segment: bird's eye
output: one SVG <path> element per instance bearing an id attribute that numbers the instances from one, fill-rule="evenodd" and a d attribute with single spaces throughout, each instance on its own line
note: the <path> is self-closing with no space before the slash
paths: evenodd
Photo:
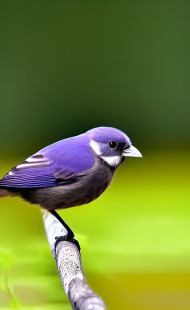
<path id="1" fill-rule="evenodd" d="M 117 147 L 117 142 L 115 141 L 110 141 L 109 144 L 110 147 L 114 149 L 115 148 Z"/>

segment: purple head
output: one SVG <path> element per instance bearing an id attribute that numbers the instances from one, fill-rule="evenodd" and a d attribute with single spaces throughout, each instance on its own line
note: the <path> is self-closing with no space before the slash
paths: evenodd
<path id="1" fill-rule="evenodd" d="M 125 156 L 136 157 L 142 157 L 141 153 L 133 146 L 132 145 L 131 141 L 127 135 L 121 131 L 115 128 L 109 127 L 99 127 L 94 129 L 87 131 L 86 135 L 87 134 L 90 140 L 90 145 L 96 155 L 99 156 L 111 166 L 117 167 L 123 160 Z"/>
<path id="2" fill-rule="evenodd" d="M 119 143 L 123 143 L 130 146 L 131 144 L 131 142 L 128 136 L 123 132 L 118 129 L 110 127 L 97 127 L 99 128 L 95 128 L 88 131 L 87 132 L 94 140 L 100 143 L 106 143 L 109 141 L 114 140 L 118 142 Z"/>

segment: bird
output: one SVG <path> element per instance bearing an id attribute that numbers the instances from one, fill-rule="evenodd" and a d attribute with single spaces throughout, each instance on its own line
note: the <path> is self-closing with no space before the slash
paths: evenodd
<path id="1" fill-rule="evenodd" d="M 99 197 L 106 189 L 110 184 L 117 169 L 126 157 L 143 157 L 138 149 L 133 146 L 130 139 L 125 133 L 118 129 L 110 127 L 97 127 L 77 136 L 61 140 L 50 145 L 42 149 L 13 168 L 0 180 L 0 198 L 8 196 L 20 196 L 29 203 L 36 204 L 52 213 L 68 230 L 69 239 L 73 239 L 73 234 L 71 230 L 55 210 L 68 208 L 87 204 Z"/>

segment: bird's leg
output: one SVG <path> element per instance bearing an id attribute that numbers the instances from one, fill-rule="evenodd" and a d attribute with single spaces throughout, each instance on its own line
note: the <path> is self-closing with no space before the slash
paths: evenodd
<path id="1" fill-rule="evenodd" d="M 58 244 L 59 241 L 66 241 L 76 244 L 80 252 L 80 246 L 78 242 L 75 238 L 75 236 L 72 230 L 71 229 L 60 216 L 55 210 L 49 210 L 50 213 L 55 216 L 58 221 L 62 224 L 67 231 L 67 235 L 65 236 L 58 236 L 56 237 L 57 241 L 56 243 Z"/>

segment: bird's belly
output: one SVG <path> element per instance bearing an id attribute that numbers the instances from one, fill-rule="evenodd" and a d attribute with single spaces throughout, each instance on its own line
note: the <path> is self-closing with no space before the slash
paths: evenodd
<path id="1" fill-rule="evenodd" d="M 24 199 L 32 203 L 38 204 L 42 207 L 50 210 L 53 209 L 61 209 L 86 204 L 92 201 L 100 196 L 109 185 L 113 177 L 113 172 L 109 168 L 105 167 L 100 170 L 89 174 L 83 177 L 76 182 L 72 184 L 66 185 L 61 185 L 53 187 L 33 189 L 31 192 L 31 190 L 22 195 Z"/>

